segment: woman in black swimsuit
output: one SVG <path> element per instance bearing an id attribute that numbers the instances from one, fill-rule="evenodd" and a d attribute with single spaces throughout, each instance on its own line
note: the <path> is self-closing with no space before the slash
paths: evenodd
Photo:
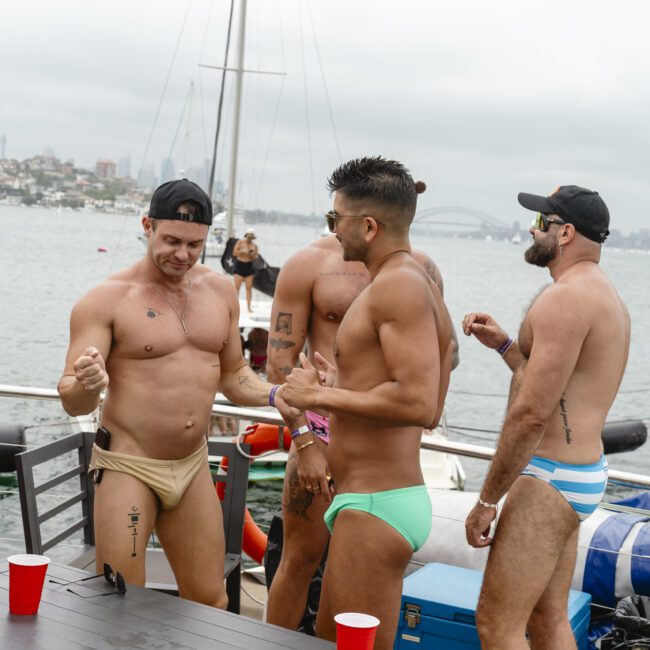
<path id="1" fill-rule="evenodd" d="M 253 267 L 253 260 L 259 256 L 258 247 L 253 241 L 256 237 L 254 230 L 250 227 L 246 232 L 244 238 L 238 241 L 233 250 L 233 256 L 235 257 L 234 276 L 234 281 L 235 289 L 238 295 L 242 282 L 245 282 L 246 292 L 246 299 L 248 311 L 252 311 L 251 303 L 254 272 Z"/>

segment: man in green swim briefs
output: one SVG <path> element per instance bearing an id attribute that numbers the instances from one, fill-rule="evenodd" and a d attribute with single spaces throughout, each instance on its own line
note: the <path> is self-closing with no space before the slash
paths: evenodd
<path id="1" fill-rule="evenodd" d="M 393 646 L 399 611 L 403 574 L 411 555 L 427 539 L 431 523 L 430 503 L 420 469 L 419 456 L 422 427 L 436 426 L 441 414 L 448 385 L 453 351 L 452 325 L 439 290 L 410 253 L 409 228 L 415 212 L 418 193 L 425 191 L 424 182 L 415 183 L 406 169 L 397 162 L 378 157 L 353 160 L 336 169 L 329 180 L 329 189 L 335 193 L 334 208 L 325 218 L 342 245 L 344 261 L 362 261 L 369 271 L 371 282 L 350 305 L 337 332 L 334 349 L 335 367 L 316 354 L 317 369 L 301 354 L 302 369 L 294 369 L 278 392 L 288 404 L 301 410 L 329 411 L 331 439 L 326 456 L 338 492 L 324 518 L 332 533 L 316 628 L 318 636 L 335 640 L 334 615 L 348 610 L 372 614 L 381 620 L 374 649 L 387 650 Z"/>

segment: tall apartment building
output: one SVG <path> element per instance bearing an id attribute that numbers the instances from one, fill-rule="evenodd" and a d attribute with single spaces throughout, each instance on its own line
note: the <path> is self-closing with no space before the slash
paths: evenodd
<path id="1" fill-rule="evenodd" d="M 113 161 L 105 159 L 99 159 L 96 164 L 96 169 L 95 174 L 97 178 L 103 178 L 112 179 L 116 177 L 116 165 Z"/>

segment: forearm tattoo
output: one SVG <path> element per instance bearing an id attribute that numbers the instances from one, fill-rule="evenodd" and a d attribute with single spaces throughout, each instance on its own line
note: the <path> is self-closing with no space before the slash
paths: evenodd
<path id="1" fill-rule="evenodd" d="M 292 330 L 292 314 L 285 312 L 279 312 L 276 322 L 275 327 L 275 332 L 281 332 L 291 336 Z"/>
<path id="2" fill-rule="evenodd" d="M 270 337 L 269 340 L 271 347 L 279 349 L 287 349 L 295 346 L 295 342 L 288 340 L 283 340 L 272 337 Z"/>
<path id="3" fill-rule="evenodd" d="M 566 444 L 571 444 L 572 440 L 572 436 L 571 435 L 572 431 L 569 426 L 568 419 L 568 414 L 566 408 L 565 394 L 562 394 L 560 401 L 560 412 L 563 424 L 563 428 L 565 435 Z"/>
<path id="4" fill-rule="evenodd" d="M 242 375 L 238 377 L 238 382 L 240 386 L 245 386 L 250 388 L 254 387 L 254 383 L 251 381 L 249 377 L 245 375 Z"/>

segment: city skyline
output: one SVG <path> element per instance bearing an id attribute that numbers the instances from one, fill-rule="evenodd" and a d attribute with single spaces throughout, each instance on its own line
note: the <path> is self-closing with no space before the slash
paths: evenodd
<path id="1" fill-rule="evenodd" d="M 287 72 L 285 77 L 249 73 L 244 80 L 237 202 L 252 207 L 272 206 L 306 214 L 330 207 L 326 178 L 341 161 L 363 155 L 382 154 L 402 161 L 429 189 L 420 198 L 421 207 L 458 204 L 482 210 L 508 222 L 524 218 L 515 196 L 522 191 L 547 194 L 560 184 L 579 184 L 599 191 L 611 209 L 612 225 L 628 231 L 644 227 L 648 162 L 650 90 L 643 82 L 650 46 L 644 30 L 650 19 L 650 4 L 631 0 L 620 9 L 603 0 L 535 3 L 498 0 L 488 5 L 477 0 L 448 3 L 332 0 L 328 3 L 291 0 L 248 1 L 246 69 Z M 6 135 L 5 156 L 23 159 L 46 146 L 90 169 L 99 157 L 117 162 L 130 153 L 132 176 L 151 163 L 160 179 L 160 160 L 173 158 L 175 170 L 201 167 L 211 156 L 221 73 L 198 65 L 222 65 L 229 4 L 197 0 L 164 5 L 147 1 L 106 5 L 70 0 L 52 3 L 29 0 L 3 8 L 4 46 L 17 55 L 0 60 L 6 93 L 0 106 L 0 135 Z M 217 159 L 217 179 L 227 185 L 232 123 L 232 78 L 225 87 L 222 137 Z M 27 32 L 38 47 L 27 47 L 22 36 Z M 228 62 L 234 63 L 234 41 Z"/>

